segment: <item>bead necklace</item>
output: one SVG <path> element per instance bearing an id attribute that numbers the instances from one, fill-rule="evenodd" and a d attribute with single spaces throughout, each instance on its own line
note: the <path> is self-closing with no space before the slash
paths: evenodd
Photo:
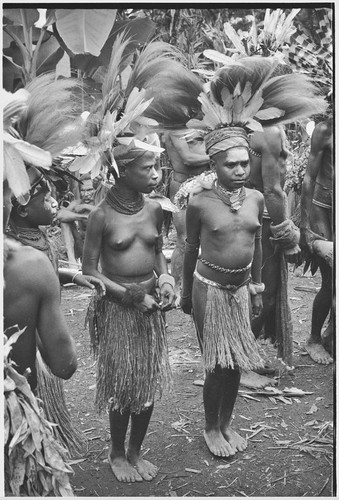
<path id="1" fill-rule="evenodd" d="M 145 201 L 144 197 L 142 193 L 136 193 L 129 197 L 122 195 L 118 189 L 113 186 L 108 192 L 105 199 L 108 204 L 116 211 L 123 214 L 128 215 L 132 215 L 138 213 L 144 207 Z"/>
<path id="2" fill-rule="evenodd" d="M 246 196 L 246 192 L 243 186 L 237 190 L 233 191 L 229 191 L 222 187 L 216 179 L 213 184 L 212 189 L 217 196 L 227 205 L 231 207 L 231 212 L 237 212 L 241 207 Z"/>
<path id="3" fill-rule="evenodd" d="M 38 250 L 43 252 L 49 259 L 55 268 L 55 256 L 48 238 L 44 231 L 39 228 L 28 228 L 16 226 L 11 220 L 8 227 L 6 233 L 7 235 L 14 238 L 26 246 L 30 246 Z"/>

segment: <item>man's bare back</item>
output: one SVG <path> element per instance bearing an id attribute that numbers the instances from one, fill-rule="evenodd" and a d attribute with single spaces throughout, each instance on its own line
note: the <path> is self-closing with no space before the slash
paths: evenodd
<path id="1" fill-rule="evenodd" d="M 77 365 L 74 341 L 67 331 L 66 324 L 60 309 L 60 288 L 58 279 L 51 264 L 48 259 L 42 252 L 26 246 L 20 246 L 11 251 L 4 267 L 4 278 L 5 282 L 4 295 L 4 327 L 8 328 L 17 324 L 20 329 L 26 328 L 24 333 L 20 336 L 13 349 L 13 359 L 18 365 L 18 371 L 23 374 L 28 367 L 32 374 L 29 380 L 33 389 L 36 385 L 35 361 L 36 357 L 36 329 L 42 342 L 41 353 L 54 375 L 67 380 L 74 372 Z"/>

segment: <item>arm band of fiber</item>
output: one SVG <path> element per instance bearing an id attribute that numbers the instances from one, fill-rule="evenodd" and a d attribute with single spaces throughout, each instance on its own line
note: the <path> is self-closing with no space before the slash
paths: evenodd
<path id="1" fill-rule="evenodd" d="M 159 276 L 158 281 L 159 288 L 161 289 L 162 285 L 165 284 L 165 283 L 171 285 L 174 289 L 175 284 L 175 280 L 173 276 L 164 273 Z"/>

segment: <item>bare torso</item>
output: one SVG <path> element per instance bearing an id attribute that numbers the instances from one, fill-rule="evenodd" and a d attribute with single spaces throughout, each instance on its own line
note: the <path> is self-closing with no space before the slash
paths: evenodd
<path id="1" fill-rule="evenodd" d="M 225 205 L 216 195 L 213 191 L 204 191 L 198 196 L 196 201 L 199 205 L 199 209 L 201 224 L 200 242 L 201 246 L 201 257 L 216 265 L 231 269 L 242 268 L 251 263 L 254 254 L 255 234 L 260 225 L 259 218 L 259 200 L 263 198 L 255 191 L 246 189 L 246 197 L 238 213 L 232 213 L 229 206 Z M 239 275 L 227 275 L 214 270 L 199 261 L 197 271 L 206 278 L 224 284 L 232 284 L 239 285 L 243 280 L 246 273 Z"/>
<path id="2" fill-rule="evenodd" d="M 147 200 L 142 210 L 132 216 L 119 213 L 112 209 L 104 200 L 97 209 L 104 211 L 105 217 L 101 248 L 100 261 L 102 269 L 102 274 L 113 281 L 121 283 L 126 282 L 139 282 L 148 280 L 153 274 L 156 244 L 159 237 L 159 209 L 161 209 L 158 203 Z"/>
<path id="3" fill-rule="evenodd" d="M 170 133 L 165 133 L 165 140 L 166 150 L 172 165 L 173 171 L 179 174 L 183 174 L 187 177 L 185 179 L 184 176 L 182 181 L 178 178 L 178 182 L 183 182 L 189 176 L 199 175 L 201 173 L 208 167 L 208 163 L 198 166 L 191 165 L 187 166 L 184 162 L 177 150 L 173 144 Z M 186 143 L 190 151 L 197 154 L 202 155 L 206 155 L 205 147 L 203 140 L 194 139 Z"/>
<path id="4" fill-rule="evenodd" d="M 333 189 L 333 163 L 334 165 L 333 156 L 333 132 L 332 127 L 330 123 L 322 123 L 323 128 L 324 144 L 322 159 L 322 163 L 317 176 L 316 182 L 320 184 L 324 187 L 328 189 Z"/>

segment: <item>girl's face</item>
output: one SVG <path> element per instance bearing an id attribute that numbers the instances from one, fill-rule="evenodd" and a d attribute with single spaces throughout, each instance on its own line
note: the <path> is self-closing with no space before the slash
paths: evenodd
<path id="1" fill-rule="evenodd" d="M 56 200 L 52 197 L 49 184 L 47 183 L 45 179 L 41 178 L 41 174 L 36 176 L 36 178 L 31 177 L 33 173 L 30 172 L 30 179 L 32 187 L 30 195 L 30 199 L 25 207 L 27 215 L 27 221 L 31 223 L 32 227 L 35 227 L 41 225 L 50 225 L 52 222 L 57 212 L 58 205 Z"/>
<path id="2" fill-rule="evenodd" d="M 132 189 L 137 192 L 145 193 L 149 193 L 157 186 L 158 175 L 155 169 L 155 154 L 147 152 L 145 154 L 135 160 L 131 166 L 127 166 L 124 177 L 123 178 L 125 183 Z"/>
<path id="3" fill-rule="evenodd" d="M 215 168 L 219 182 L 225 188 L 230 191 L 237 190 L 243 186 L 248 178 L 250 173 L 249 154 L 247 149 L 243 147 L 236 148 L 232 148 L 224 152 L 220 152 L 213 156 L 212 160 L 212 164 Z"/>

